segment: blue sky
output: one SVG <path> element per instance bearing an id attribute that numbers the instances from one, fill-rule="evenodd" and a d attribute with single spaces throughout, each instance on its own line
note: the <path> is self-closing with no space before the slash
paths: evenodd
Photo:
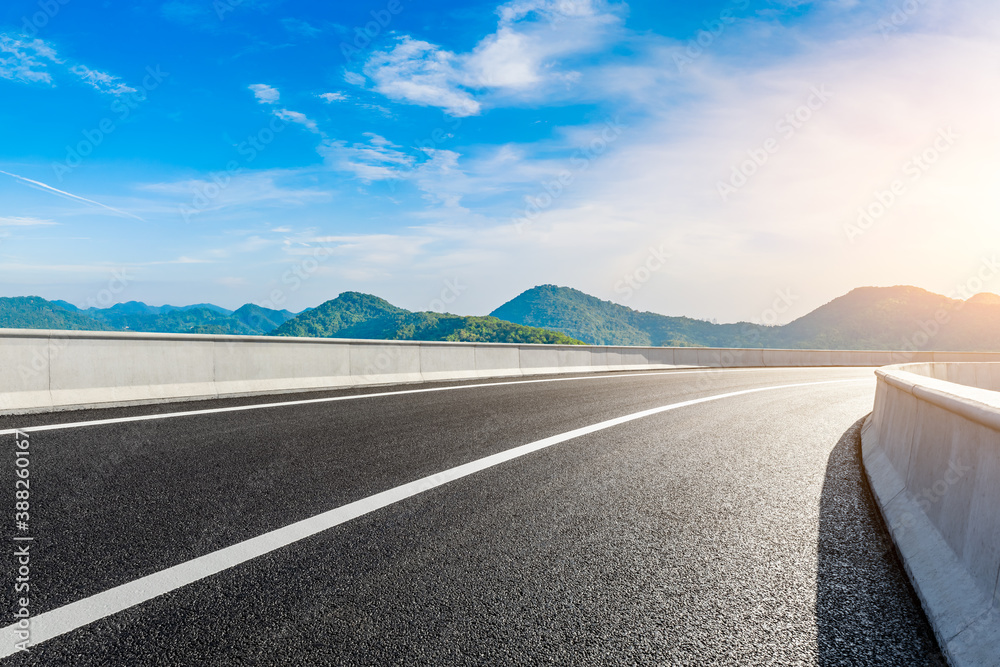
<path id="1" fill-rule="evenodd" d="M 210 301 L 233 309 L 247 301 L 297 311 L 350 290 L 373 292 L 407 308 L 483 314 L 535 284 L 560 283 L 640 309 L 728 321 L 786 322 L 860 285 L 913 284 L 947 294 L 977 278 L 997 247 L 998 7 L 980 0 L 644 2 L 601 0 L 523 0 L 463 3 L 422 0 L 328 3 L 269 0 L 134 1 L 39 0 L 6 2 L 0 10 L 0 275 L 5 296 L 37 294 L 85 305 L 131 300 L 178 304 Z"/>

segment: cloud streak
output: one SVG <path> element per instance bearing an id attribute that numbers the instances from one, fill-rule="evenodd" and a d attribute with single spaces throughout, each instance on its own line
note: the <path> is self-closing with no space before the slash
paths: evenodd
<path id="1" fill-rule="evenodd" d="M 144 222 L 144 219 L 136 215 L 87 198 L 82 197 L 53 187 L 44 183 L 8 172 L 0 170 L 0 173 L 11 177 L 30 186 L 55 194 L 61 197 L 85 203 L 105 209 L 120 215 L 138 220 Z"/>
<path id="2" fill-rule="evenodd" d="M 28 217 L 0 217 L 0 227 L 28 227 L 53 226 L 58 224 L 51 220 Z"/>

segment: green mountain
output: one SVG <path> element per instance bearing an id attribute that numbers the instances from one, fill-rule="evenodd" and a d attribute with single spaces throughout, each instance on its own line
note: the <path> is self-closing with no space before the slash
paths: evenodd
<path id="1" fill-rule="evenodd" d="M 213 307 L 197 306 L 181 308 L 170 306 L 157 307 L 133 301 L 119 304 L 104 309 L 90 308 L 82 312 L 112 329 L 145 332 L 221 334 L 244 334 L 265 333 L 274 327 L 265 330 L 255 330 L 230 315 L 230 311 Z"/>
<path id="2" fill-rule="evenodd" d="M 407 315 L 410 311 L 397 307 L 376 296 L 354 292 L 344 292 L 340 296 L 298 316 L 284 323 L 272 333 L 275 335 L 313 337 L 366 338 L 379 338 L 375 334 L 393 318 Z"/>
<path id="3" fill-rule="evenodd" d="M 111 330 L 111 327 L 79 312 L 74 312 L 39 297 L 0 297 L 0 328 L 82 330 Z"/>
<path id="4" fill-rule="evenodd" d="M 116 306 L 108 309 L 89 311 L 94 318 L 107 324 L 117 330 L 124 330 L 146 332 L 218 334 L 241 334 L 264 333 L 259 331 L 254 331 L 241 322 L 228 315 L 206 308 L 198 308 L 170 311 L 160 314 L 148 314 L 118 310 Z"/>
<path id="5" fill-rule="evenodd" d="M 767 327 L 746 323 L 722 325 L 680 317 L 670 317 L 638 311 L 590 296 L 570 288 L 545 285 L 527 291 L 494 311 L 492 315 L 520 324 L 550 328 L 592 344 L 631 345 L 690 345 L 712 347 L 747 347 L 815 349 L 1000 351 L 1000 296 L 986 293 L 976 295 L 967 301 L 953 299 L 910 286 L 859 288 L 784 326 Z"/>
<path id="6" fill-rule="evenodd" d="M 104 309 L 93 307 L 82 310 L 65 301 L 47 301 L 39 297 L 2 298 L 0 309 L 0 327 L 128 331 L 174 333 L 261 335 L 267 334 L 294 316 L 290 311 L 268 309 L 252 304 L 246 304 L 235 312 L 210 304 L 179 307 L 173 306 L 152 306 L 136 301 L 121 303 Z"/>
<path id="7" fill-rule="evenodd" d="M 234 312 L 215 306 L 150 306 L 141 302 L 121 303 L 105 309 L 80 309 L 67 302 L 51 302 L 39 297 L 0 298 L 0 327 L 9 328 L 145 331 L 149 332 L 295 336 L 398 340 L 473 341 L 523 343 L 579 343 L 644 346 L 675 346 L 986 351 L 1000 351 L 1000 296 L 983 292 L 963 302 L 914 287 L 859 288 L 784 326 L 767 327 L 748 323 L 724 324 L 638 311 L 569 288 L 545 285 L 528 290 L 485 317 L 468 317 L 430 312 L 410 312 L 375 296 L 350 291 L 298 315 L 247 304 Z"/>
<path id="8" fill-rule="evenodd" d="M 125 315 L 137 315 L 146 316 L 167 315 L 173 313 L 194 310 L 208 310 L 221 315 L 231 315 L 235 312 L 213 304 L 206 303 L 183 306 L 164 305 L 160 306 L 154 306 L 138 301 L 129 301 L 116 304 L 108 308 L 91 307 L 81 311 L 90 314 L 104 315 L 110 317 Z M 57 302 L 68 309 L 75 309 L 75 307 L 63 301 Z"/>
<path id="9" fill-rule="evenodd" d="M 562 334 L 537 328 L 522 326 L 491 317 L 469 317 L 429 312 L 413 312 L 394 306 L 383 299 L 370 295 L 354 292 L 346 292 L 335 298 L 284 323 L 274 331 L 272 335 L 393 340 L 464 341 L 519 343 L 580 344 L 580 342 Z"/>
<path id="10" fill-rule="evenodd" d="M 255 304 L 246 304 L 232 313 L 232 318 L 243 324 L 254 333 L 265 334 L 269 333 L 295 316 L 295 314 L 285 310 L 275 310 L 262 307 Z"/>
<path id="11" fill-rule="evenodd" d="M 745 323 L 719 325 L 686 317 L 673 317 L 635 310 L 609 301 L 605 301 L 571 288 L 545 285 L 530 289 L 493 311 L 492 316 L 523 325 L 541 327 L 561 332 L 590 344 L 609 345 L 662 346 L 760 347 L 772 338 L 774 328 Z"/>

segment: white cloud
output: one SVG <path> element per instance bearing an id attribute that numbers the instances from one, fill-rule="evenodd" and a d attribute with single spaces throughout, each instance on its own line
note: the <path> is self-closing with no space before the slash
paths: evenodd
<path id="1" fill-rule="evenodd" d="M 344 80 L 349 84 L 361 87 L 365 86 L 366 80 L 364 76 L 355 72 L 347 71 L 344 75 Z"/>
<path id="2" fill-rule="evenodd" d="M 56 225 L 57 223 L 51 220 L 29 217 L 0 217 L 0 227 L 25 227 L 48 226 Z"/>
<path id="3" fill-rule="evenodd" d="M 490 180 L 540 167 L 548 173 L 536 175 L 536 193 L 542 195 L 562 168 L 574 179 L 536 218 L 521 237 L 519 264 L 528 286 L 553 278 L 605 298 L 622 299 L 613 286 L 640 264 L 648 248 L 666 244 L 674 258 L 626 303 L 634 308 L 726 320 L 759 319 L 780 290 L 790 289 L 799 298 L 787 316 L 798 316 L 860 285 L 914 284 L 946 294 L 973 276 L 982 259 L 1000 251 L 994 227 L 1000 196 L 989 184 L 1000 176 L 994 157 L 1000 150 L 1000 130 L 990 112 L 1000 103 L 995 81 L 997 57 L 990 51 L 1000 32 L 1000 10 L 982 3 L 958 24 L 945 27 L 938 23 L 940 5 L 928 3 L 906 28 L 885 39 L 877 27 L 878 15 L 861 17 L 856 24 L 821 27 L 852 34 L 851 39 L 818 39 L 800 27 L 771 26 L 766 36 L 753 25 L 731 27 L 739 52 L 722 43 L 703 55 L 684 82 L 686 100 L 681 104 L 669 102 L 679 83 L 648 76 L 651 71 L 674 67 L 668 51 L 653 51 L 633 69 L 615 67 L 616 89 L 633 91 L 649 114 L 629 121 L 618 140 L 579 171 L 570 160 L 531 159 L 549 146 L 522 146 L 512 163 L 465 162 L 466 182 L 451 177 L 436 185 L 463 193 L 464 204 Z M 894 180 L 905 190 L 863 235 L 852 243 L 844 229 L 857 221 L 859 208 L 885 198 Z M 766 40 L 769 45 L 795 40 L 795 54 L 760 52 L 756 63 L 730 61 Z M 750 176 L 723 202 L 717 187 L 742 166 Z M 569 146 L 587 147 L 599 134 L 600 127 L 576 129 L 565 137 Z M 937 137 L 951 126 L 959 137 L 943 154 L 932 150 Z M 916 157 L 930 164 L 915 177 L 903 171 Z M 808 109 L 812 90 L 825 88 L 829 99 Z M 767 139 L 775 139 L 773 153 L 762 152 Z M 486 248 L 472 240 L 470 254 Z M 576 241 L 586 235 L 596 239 L 581 246 Z M 986 288 L 998 292 L 1000 278 Z"/>
<path id="4" fill-rule="evenodd" d="M 324 142 L 318 150 L 329 165 L 338 170 L 353 173 L 364 182 L 380 181 L 407 177 L 415 161 L 414 157 L 399 150 L 398 147 L 379 135 L 367 133 L 367 143 L 357 143 L 349 144 L 345 141 L 333 140 Z"/>
<path id="5" fill-rule="evenodd" d="M 0 78 L 32 83 L 41 83 L 52 84 L 52 76 L 46 69 L 50 64 L 59 62 L 54 51 L 41 40 L 36 39 L 31 41 L 14 39 L 6 35 L 0 35 Z"/>
<path id="6" fill-rule="evenodd" d="M 252 84 L 247 88 L 253 92 L 253 93 L 258 102 L 262 104 L 275 104 L 279 101 L 280 95 L 279 91 L 274 87 L 264 84 L 257 83 L 259 84 Z"/>
<path id="7" fill-rule="evenodd" d="M 338 92 L 328 92 L 318 95 L 319 97 L 328 103 L 332 103 L 338 101 L 342 101 L 347 99 L 346 95 L 342 93 Z"/>
<path id="8" fill-rule="evenodd" d="M 570 55 L 597 51 L 612 39 L 621 23 L 620 9 L 595 0 L 516 0 L 497 9 L 500 19 L 497 31 L 483 39 L 464 60 L 464 69 L 472 84 L 488 88 L 524 89 L 549 80 L 572 80 L 578 76 L 575 72 L 558 70 L 557 64 Z"/>
<path id="9" fill-rule="evenodd" d="M 48 68 L 52 65 L 64 65 L 75 76 L 99 92 L 106 94 L 119 95 L 136 91 L 118 77 L 80 64 L 67 64 L 57 56 L 55 49 L 41 40 L 18 40 L 5 35 L 0 35 L 0 78 L 21 81 L 27 83 L 42 83 L 54 86 L 54 80 Z"/>
<path id="10" fill-rule="evenodd" d="M 982 261 L 1000 254 L 995 222 L 1000 206 L 995 155 L 1000 151 L 1000 131 L 993 112 L 1000 103 L 996 80 L 1000 6 L 970 1 L 959 14 L 951 3 L 929 1 L 886 39 L 877 25 L 883 9 L 862 7 L 787 26 L 757 18 L 734 24 L 682 74 L 673 63 L 673 41 L 651 36 L 634 59 L 599 64 L 584 75 L 594 99 L 624 107 L 625 127 L 614 143 L 575 163 L 574 157 L 601 143 L 602 123 L 565 129 L 536 144 L 471 148 L 462 156 L 446 151 L 422 160 L 385 162 L 375 138 L 351 146 L 341 143 L 336 156 L 376 170 L 386 178 L 404 178 L 425 191 L 432 207 L 414 214 L 429 221 L 392 241 L 421 240 L 423 251 L 388 275 L 427 276 L 424 286 L 443 274 L 469 276 L 475 284 L 461 306 L 482 313 L 532 285 L 548 282 L 568 285 L 639 309 L 729 321 L 761 319 L 781 289 L 797 296 L 785 322 L 861 285 L 913 284 L 945 294 L 974 277 Z M 853 244 L 844 228 L 899 179 L 906 192 Z M 779 147 L 726 202 L 716 188 L 771 138 Z M 661 245 L 671 253 L 670 261 L 629 298 L 615 290 Z M 404 306 L 419 290 L 372 275 L 368 288 Z M 526 208 L 524 195 L 545 199 L 547 185 L 558 193 L 520 233 L 511 219 Z M 905 163 L 926 152 L 935 161 L 915 180 L 903 172 Z M 935 135 L 951 126 L 959 138 L 945 153 L 934 156 Z M 802 110 L 816 86 L 831 93 L 819 108 Z M 809 117 L 789 136 L 787 115 Z M 457 55 L 446 61 L 456 74 L 446 82 L 460 87 Z M 564 188 L 552 186 L 563 171 L 573 178 Z M 1000 292 L 1000 276 L 983 288 Z M 345 258 L 343 271 L 363 269 Z M 509 79 L 527 81 L 531 69 Z M 510 9 L 521 16 L 530 2 Z"/>
<path id="11" fill-rule="evenodd" d="M 313 132 L 319 133 L 318 127 L 315 122 L 302 113 L 285 109 L 279 109 L 274 111 L 274 115 L 283 120 L 301 125 Z"/>
<path id="12" fill-rule="evenodd" d="M 225 187 L 220 187 L 215 180 L 208 178 L 143 184 L 139 189 L 169 198 L 174 205 L 167 209 L 177 213 L 179 205 L 194 208 L 196 214 L 200 214 L 241 207 L 266 205 L 285 206 L 300 206 L 313 202 L 330 200 L 331 195 L 329 191 L 313 188 L 296 187 L 295 183 L 301 174 L 284 169 L 242 173 L 228 177 Z"/>
<path id="13" fill-rule="evenodd" d="M 442 108 L 452 115 L 461 117 L 475 115 L 480 112 L 480 105 L 469 92 L 461 88 L 458 82 L 465 77 L 455 66 L 455 55 L 426 42 L 404 37 L 389 51 L 373 53 L 365 65 L 364 72 L 373 82 L 377 91 L 391 99 L 424 106 L 434 106 Z"/>
<path id="14" fill-rule="evenodd" d="M 492 91 L 493 95 L 522 95 L 530 91 L 545 91 L 545 84 L 553 82 L 571 84 L 579 80 L 579 73 L 559 67 L 561 62 L 571 56 L 600 50 L 612 40 L 621 25 L 621 7 L 609 5 L 599 0 L 518 0 L 498 7 L 499 20 L 496 32 L 483 38 L 470 53 L 457 54 L 430 43 L 407 36 L 400 37 L 391 49 L 372 53 L 362 70 L 372 82 L 376 91 L 393 100 L 424 106 L 436 106 L 457 117 L 477 115 L 482 110 L 481 93 Z M 344 78 L 354 85 L 363 85 L 366 79 L 349 71 Z"/>
<path id="15" fill-rule="evenodd" d="M 114 95 L 120 95 L 137 91 L 120 80 L 120 78 L 109 74 L 91 69 L 83 65 L 77 65 L 70 68 L 72 73 L 78 76 L 81 80 L 89 85 L 99 92 Z"/>
<path id="16" fill-rule="evenodd" d="M 317 124 L 303 113 L 283 108 L 273 110 L 273 115 L 285 121 L 301 125 L 313 132 L 320 133 Z M 253 93 L 259 103 L 267 105 L 274 105 L 278 103 L 280 99 L 280 92 L 274 87 L 264 84 L 253 84 L 248 87 Z"/>

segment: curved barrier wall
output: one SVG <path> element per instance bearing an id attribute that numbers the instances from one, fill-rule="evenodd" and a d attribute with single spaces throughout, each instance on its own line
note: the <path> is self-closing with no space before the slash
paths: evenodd
<path id="1" fill-rule="evenodd" d="M 953 666 L 1000 666 L 1000 363 L 917 363 L 879 369 L 875 407 L 862 432 L 862 454 L 871 487 L 911 579 L 942 647 Z"/>
<path id="2" fill-rule="evenodd" d="M 334 339 L 0 329 L 0 413 L 20 412 L 323 389 L 395 383 L 567 373 L 665 369 L 691 367 L 846 366 L 877 366 L 908 361 L 939 361 L 941 353 L 925 353 L 588 346 L 569 346 L 357 340 Z"/>

